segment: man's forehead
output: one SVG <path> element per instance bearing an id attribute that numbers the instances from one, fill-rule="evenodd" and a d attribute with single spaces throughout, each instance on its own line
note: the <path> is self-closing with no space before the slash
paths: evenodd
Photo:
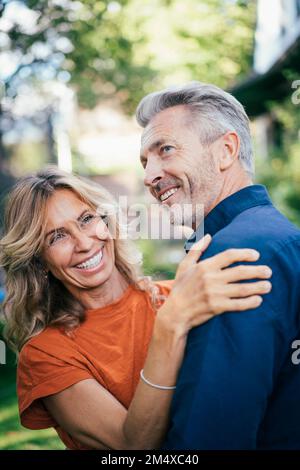
<path id="1" fill-rule="evenodd" d="M 150 121 L 150 122 L 146 127 L 143 132 L 141 138 L 141 143 L 142 147 L 149 147 L 155 140 L 164 138 L 164 136 L 168 133 L 167 131 L 168 125 L 161 122 Z"/>
<path id="2" fill-rule="evenodd" d="M 164 129 L 157 127 L 153 128 L 146 133 L 146 129 L 142 135 L 141 144 L 141 150 L 140 152 L 141 156 L 150 151 L 150 152 L 154 150 L 167 142 L 172 143 L 170 142 L 175 142 L 175 132 L 173 131 L 168 132 Z"/>
<path id="3" fill-rule="evenodd" d="M 159 143 L 163 143 L 168 140 L 169 141 L 175 141 L 178 133 L 178 127 L 182 128 L 182 122 L 179 116 L 169 116 L 163 111 L 153 118 L 145 128 L 142 134 L 141 139 L 141 153 L 147 150 L 154 145 L 156 145 Z"/>
<path id="4" fill-rule="evenodd" d="M 164 110 L 155 115 L 150 121 L 142 133 L 141 140 L 141 148 L 145 149 L 149 147 L 156 141 L 160 140 L 164 141 L 164 140 L 176 137 L 176 129 L 178 126 L 182 127 L 182 120 L 186 118 L 188 110 L 186 106 L 182 105 L 171 107 Z"/>

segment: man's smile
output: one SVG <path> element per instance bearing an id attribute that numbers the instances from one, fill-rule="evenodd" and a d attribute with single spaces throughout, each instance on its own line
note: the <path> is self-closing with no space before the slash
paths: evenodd
<path id="1" fill-rule="evenodd" d="M 168 189 L 168 188 L 160 192 L 159 196 L 158 196 L 161 202 L 164 202 L 169 199 L 172 195 L 176 193 L 179 188 L 179 186 L 175 187 L 172 187 L 174 188 Z"/>

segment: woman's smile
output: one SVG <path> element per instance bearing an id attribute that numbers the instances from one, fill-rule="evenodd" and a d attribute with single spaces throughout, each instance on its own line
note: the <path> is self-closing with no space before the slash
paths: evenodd
<path id="1" fill-rule="evenodd" d="M 46 229 L 45 248 L 43 254 L 43 260 L 47 269 L 68 288 L 74 297 L 85 305 L 89 306 L 88 298 L 95 296 L 95 289 L 97 289 L 98 297 L 102 298 L 107 290 L 113 296 L 120 293 L 114 286 L 114 277 L 116 273 L 114 249 L 114 242 L 110 235 L 108 228 L 102 218 L 98 216 L 94 208 L 90 207 L 69 189 L 57 189 L 47 202 L 46 223 Z M 51 234 L 50 243 L 46 239 Z"/>
<path id="2" fill-rule="evenodd" d="M 105 262 L 104 250 L 105 246 L 102 246 L 101 249 L 96 252 L 96 254 L 92 255 L 84 260 L 84 261 L 74 266 L 74 268 L 82 274 L 87 274 L 96 273 L 100 271 L 102 269 Z"/>

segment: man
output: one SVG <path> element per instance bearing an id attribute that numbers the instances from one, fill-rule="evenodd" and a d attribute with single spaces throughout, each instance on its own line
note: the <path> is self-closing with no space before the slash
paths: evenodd
<path id="1" fill-rule="evenodd" d="M 234 97 L 215 86 L 193 82 L 184 86 L 150 94 L 141 101 L 137 110 L 137 121 L 144 127 L 141 150 L 141 161 L 145 171 L 145 184 L 161 203 L 170 207 L 174 224 L 184 223 L 182 207 L 189 203 L 192 208 L 189 222 L 195 231 L 186 245 L 187 250 L 203 233 L 210 233 L 214 239 L 202 259 L 228 248 L 255 248 L 262 254 L 259 261 L 272 267 L 272 291 L 264 297 L 264 301 L 259 308 L 240 315 L 234 312 L 216 317 L 208 323 L 189 332 L 187 346 L 172 403 L 170 425 L 163 449 L 300 449 L 300 367 L 292 362 L 292 342 L 300 336 L 300 232 L 273 205 L 264 186 L 253 184 L 254 167 L 248 118 L 242 106 Z M 204 221 L 197 225 L 202 207 L 204 212 Z"/>

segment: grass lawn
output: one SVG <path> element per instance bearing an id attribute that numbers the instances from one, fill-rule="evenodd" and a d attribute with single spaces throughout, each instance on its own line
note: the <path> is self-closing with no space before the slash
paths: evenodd
<path id="1" fill-rule="evenodd" d="M 57 436 L 56 432 L 52 429 L 40 430 L 30 430 L 23 428 L 20 424 L 19 420 L 17 400 L 15 388 L 15 373 L 13 369 L 4 372 L 0 364 L 0 379 L 1 383 L 0 392 L 0 450 L 45 450 L 64 449 L 64 445 Z"/>

